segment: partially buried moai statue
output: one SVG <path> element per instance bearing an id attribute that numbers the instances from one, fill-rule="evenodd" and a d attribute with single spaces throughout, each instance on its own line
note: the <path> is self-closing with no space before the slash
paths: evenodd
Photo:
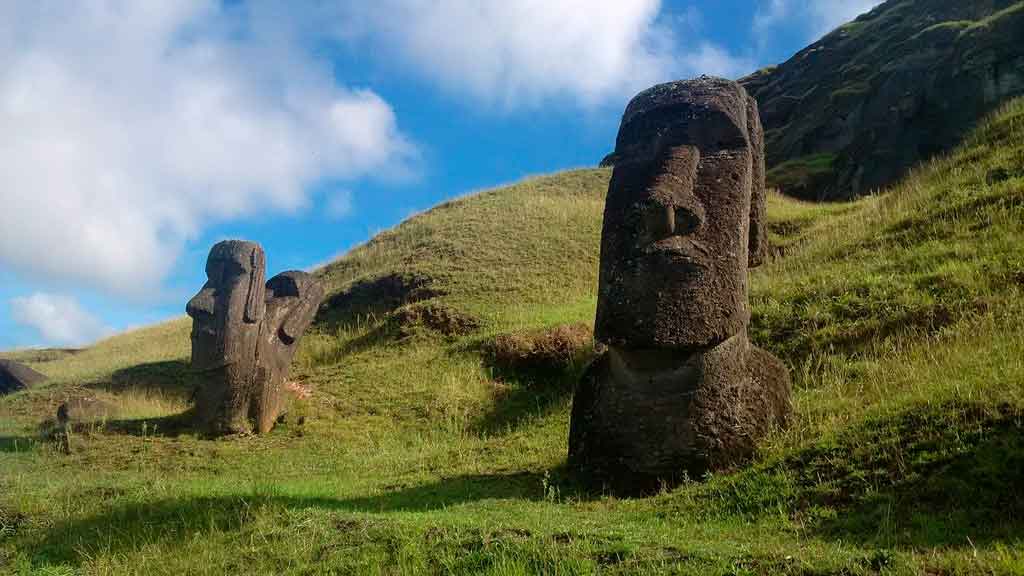
<path id="1" fill-rule="evenodd" d="M 783 426 L 790 410 L 790 383 L 787 369 L 778 359 L 748 342 L 748 317 L 747 268 L 760 265 L 766 254 L 763 135 L 755 100 L 736 82 L 706 77 L 656 86 L 636 96 L 626 108 L 617 140 L 614 169 L 604 212 L 595 336 L 609 347 L 587 370 L 577 387 L 572 409 L 569 448 L 570 466 L 619 492 L 643 493 L 742 462 L 754 453 L 757 441 L 775 426 Z"/>
<path id="2" fill-rule="evenodd" d="M 187 314 L 193 318 L 192 339 L 192 368 L 201 378 L 196 397 L 195 416 L 198 427 L 211 434 L 265 433 L 271 429 L 286 406 L 284 386 L 290 364 L 302 335 L 309 326 L 324 295 L 323 287 L 310 275 L 299 271 L 285 272 L 274 277 L 264 285 L 265 257 L 261 246 L 252 242 L 231 240 L 218 243 L 211 249 L 206 266 L 207 282 L 186 307 Z"/>

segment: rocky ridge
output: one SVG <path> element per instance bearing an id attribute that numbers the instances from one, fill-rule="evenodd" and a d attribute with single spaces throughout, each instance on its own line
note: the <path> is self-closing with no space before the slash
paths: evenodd
<path id="1" fill-rule="evenodd" d="M 806 48 L 781 65 L 762 70 L 739 80 L 758 101 L 766 134 L 768 181 L 789 195 L 816 200 L 838 200 L 859 196 L 892 184 L 914 165 L 951 149 L 985 115 L 1010 98 L 1024 94 L 1024 0 L 891 0 L 841 27 Z"/>

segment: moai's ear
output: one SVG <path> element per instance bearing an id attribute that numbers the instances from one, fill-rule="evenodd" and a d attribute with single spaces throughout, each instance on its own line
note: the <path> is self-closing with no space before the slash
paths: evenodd
<path id="1" fill-rule="evenodd" d="M 251 268 L 245 310 L 245 321 L 249 323 L 256 323 L 263 319 L 265 308 L 265 288 L 264 284 L 265 270 L 265 255 L 261 248 L 255 247 L 250 256 L 250 262 Z"/>
<path id="2" fill-rule="evenodd" d="M 748 248 L 748 267 L 757 267 L 764 263 L 767 257 L 767 235 L 764 142 L 764 135 L 756 100 L 748 94 L 747 101 L 747 126 L 749 143 L 752 156 L 751 196 L 750 201 Z"/>
<path id="3" fill-rule="evenodd" d="M 304 287 L 298 303 L 293 306 L 284 320 L 281 327 L 281 336 L 293 342 L 307 329 L 320 305 L 324 295 L 324 290 L 320 283 L 311 279 Z"/>

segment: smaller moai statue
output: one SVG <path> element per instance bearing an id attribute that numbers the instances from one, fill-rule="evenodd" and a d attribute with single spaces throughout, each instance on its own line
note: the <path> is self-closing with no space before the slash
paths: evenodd
<path id="1" fill-rule="evenodd" d="M 755 452 L 757 442 L 773 427 L 784 425 L 791 408 L 789 373 L 780 360 L 749 343 L 747 270 L 762 263 L 766 254 L 763 132 L 754 99 L 736 82 L 704 77 L 656 86 L 636 96 L 627 107 L 619 131 L 603 224 L 595 337 L 609 348 L 587 369 L 575 392 L 570 425 L 569 466 L 621 493 L 643 493 L 741 463 Z"/>
<path id="2" fill-rule="evenodd" d="M 229 239 L 213 246 L 206 263 L 207 282 L 185 307 L 192 320 L 192 370 L 199 375 L 200 385 L 196 395 L 195 413 L 196 423 L 201 430 L 214 435 L 260 433 L 268 433 L 286 407 L 285 380 L 299 341 L 311 322 L 324 295 L 324 290 L 317 280 L 306 272 L 290 271 L 277 275 L 264 284 L 265 260 L 263 249 L 256 243 Z"/>

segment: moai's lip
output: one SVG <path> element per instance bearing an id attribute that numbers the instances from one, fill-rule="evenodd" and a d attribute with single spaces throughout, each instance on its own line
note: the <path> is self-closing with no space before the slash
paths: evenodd
<path id="1" fill-rule="evenodd" d="M 215 343 L 209 342 L 199 342 L 193 341 L 193 351 L 190 366 L 190 372 L 198 374 L 209 373 L 223 368 L 233 363 L 221 356 L 211 355 L 208 351 L 216 349 Z"/>
<path id="2" fill-rule="evenodd" d="M 678 235 L 673 235 L 649 244 L 643 249 L 645 255 L 671 258 L 675 262 L 703 269 L 707 268 L 705 261 L 709 255 L 703 245 L 689 238 Z"/>
<path id="3" fill-rule="evenodd" d="M 191 337 L 192 351 L 191 366 L 192 372 L 209 372 L 224 367 L 230 363 L 216 352 L 219 348 L 217 334 L 210 326 L 194 322 Z"/>
<path id="4" fill-rule="evenodd" d="M 193 364 L 190 370 L 191 374 L 204 374 L 214 372 L 222 369 L 226 367 L 232 363 L 229 362 L 218 363 L 211 365 L 207 366 L 203 365 L 199 366 L 195 366 L 195 362 L 193 360 Z"/>

